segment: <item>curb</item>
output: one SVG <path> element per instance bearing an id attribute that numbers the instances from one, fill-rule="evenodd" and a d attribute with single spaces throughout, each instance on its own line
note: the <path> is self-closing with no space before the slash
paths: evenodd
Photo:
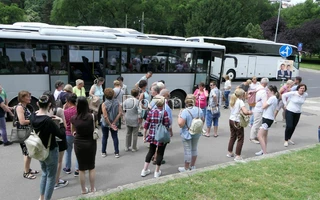
<path id="1" fill-rule="evenodd" d="M 98 197 L 108 195 L 113 193 L 120 192 L 126 190 L 131 190 L 146 186 L 162 183 L 179 178 L 183 178 L 192 176 L 199 173 L 204 172 L 215 170 L 238 164 L 238 163 L 234 161 L 230 161 L 232 162 L 223 163 L 193 170 L 188 172 L 178 173 L 164 176 L 157 178 L 155 178 L 128 184 L 120 186 L 116 188 L 98 191 L 93 194 L 81 195 L 77 196 L 73 196 L 60 199 L 61 200 L 75 200 L 79 198 L 83 198 L 83 199 L 87 198 Z M 286 150 L 278 152 L 276 152 L 266 155 L 262 156 L 258 156 L 245 159 L 244 158 L 244 163 L 239 163 L 242 164 L 254 161 L 258 161 L 264 159 L 273 158 L 282 155 L 306 149 L 313 148 L 317 146 L 319 146 L 319 144 L 313 144 L 294 149 Z"/>

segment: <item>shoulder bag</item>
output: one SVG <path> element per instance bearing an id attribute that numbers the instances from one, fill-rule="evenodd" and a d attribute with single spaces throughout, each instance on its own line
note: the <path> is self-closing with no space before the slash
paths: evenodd
<path id="1" fill-rule="evenodd" d="M 165 143 L 165 144 L 170 142 L 170 136 L 169 131 L 167 127 L 163 125 L 163 121 L 164 113 L 165 112 L 164 108 L 163 108 L 160 118 L 160 122 L 156 125 L 155 130 L 155 140 L 161 143 Z"/>
<path id="2" fill-rule="evenodd" d="M 93 120 L 93 125 L 94 129 L 93 134 L 93 140 L 95 140 L 99 139 L 99 135 L 98 132 L 99 134 L 99 130 L 100 129 L 96 128 L 95 123 L 95 119 L 94 114 L 92 114 Z"/>
<path id="3" fill-rule="evenodd" d="M 16 111 L 16 107 L 14 111 L 13 127 L 11 131 L 10 141 L 14 143 L 22 143 L 29 137 L 31 132 L 33 129 L 30 122 L 30 126 L 28 126 L 22 129 L 21 128 L 17 128 L 18 119 Z"/>

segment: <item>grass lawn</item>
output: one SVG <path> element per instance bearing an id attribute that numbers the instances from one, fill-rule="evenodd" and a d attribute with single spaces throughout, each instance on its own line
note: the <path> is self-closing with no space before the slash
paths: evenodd
<path id="1" fill-rule="evenodd" d="M 318 64 L 303 63 L 300 63 L 300 68 L 305 68 L 309 69 L 320 70 L 320 65 Z"/>
<path id="2" fill-rule="evenodd" d="M 271 158 L 263 159 L 259 161 L 253 161 L 246 163 L 241 163 L 216 170 L 199 173 L 186 178 L 181 178 L 169 181 L 165 183 L 147 186 L 133 190 L 128 190 L 97 198 L 91 198 L 91 200 L 140 200 L 144 199 L 149 200 L 181 200 L 228 199 L 244 200 L 259 199 L 273 199 L 277 200 L 282 199 L 294 199 L 298 200 L 305 199 L 312 200 L 320 199 L 320 163 L 319 159 L 320 151 L 320 144 L 315 147 Z"/>

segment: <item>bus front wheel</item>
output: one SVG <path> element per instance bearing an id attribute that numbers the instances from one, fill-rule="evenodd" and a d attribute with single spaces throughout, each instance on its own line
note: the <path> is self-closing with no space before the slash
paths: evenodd
<path id="1" fill-rule="evenodd" d="M 233 70 L 229 70 L 228 69 L 227 74 L 229 77 L 231 81 L 235 80 L 236 76 L 236 72 Z"/>

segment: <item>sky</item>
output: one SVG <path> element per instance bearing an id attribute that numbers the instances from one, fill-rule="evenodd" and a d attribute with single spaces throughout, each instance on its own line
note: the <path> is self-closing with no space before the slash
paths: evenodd
<path id="1" fill-rule="evenodd" d="M 291 0 L 292 5 L 293 4 L 296 4 L 305 2 L 305 0 Z"/>

